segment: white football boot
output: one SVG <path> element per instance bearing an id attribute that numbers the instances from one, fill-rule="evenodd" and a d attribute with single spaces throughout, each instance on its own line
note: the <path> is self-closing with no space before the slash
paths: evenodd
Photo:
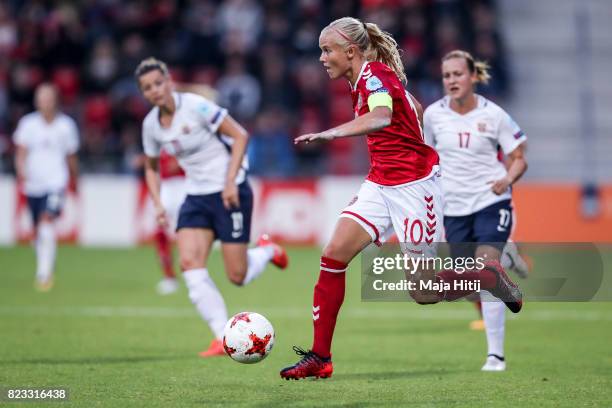
<path id="1" fill-rule="evenodd" d="M 481 369 L 481 371 L 491 372 L 504 371 L 506 370 L 506 365 L 505 360 L 500 360 L 497 356 L 491 355 L 487 357 L 487 359 L 485 363 Z"/>
<path id="2" fill-rule="evenodd" d="M 529 267 L 518 251 L 517 245 L 512 241 L 508 241 L 504 247 L 500 262 L 505 269 L 512 269 L 519 277 L 524 279 L 528 277 L 529 273 Z"/>
<path id="3" fill-rule="evenodd" d="M 178 290 L 179 286 L 178 280 L 177 279 L 167 278 L 162 279 L 157 285 L 157 290 L 158 294 L 163 295 L 169 295 L 174 293 Z"/>

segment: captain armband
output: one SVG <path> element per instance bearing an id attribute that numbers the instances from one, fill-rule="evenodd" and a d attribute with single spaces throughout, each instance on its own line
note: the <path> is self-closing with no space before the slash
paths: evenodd
<path id="1" fill-rule="evenodd" d="M 375 108 L 380 106 L 387 107 L 393 111 L 393 102 L 391 97 L 388 92 L 380 92 L 380 91 L 371 94 L 368 98 L 367 102 L 370 111 L 373 111 Z"/>

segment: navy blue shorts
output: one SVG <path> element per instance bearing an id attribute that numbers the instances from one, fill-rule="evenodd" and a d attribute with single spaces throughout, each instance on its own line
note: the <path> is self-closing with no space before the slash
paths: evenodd
<path id="1" fill-rule="evenodd" d="M 467 257 L 474 256 L 475 246 L 484 244 L 492 246 L 502 251 L 511 233 L 513 222 L 513 216 L 511 200 L 505 200 L 493 204 L 475 213 L 465 216 L 444 216 L 444 222 L 446 238 L 451 248 L 451 255 L 454 257 Z"/>
<path id="2" fill-rule="evenodd" d="M 223 242 L 236 243 L 248 243 L 250 238 L 250 232 L 253 204 L 253 194 L 250 185 L 245 181 L 238 186 L 240 207 L 228 210 L 224 207 L 221 192 L 204 195 L 187 195 L 180 209 L 176 231 L 182 228 L 197 228 L 212 229 L 216 238 Z"/>
<path id="3" fill-rule="evenodd" d="M 45 194 L 41 196 L 27 196 L 27 200 L 34 225 L 38 224 L 42 215 L 47 214 L 52 218 L 57 218 L 61 213 L 64 203 L 64 195 L 63 191 Z"/>

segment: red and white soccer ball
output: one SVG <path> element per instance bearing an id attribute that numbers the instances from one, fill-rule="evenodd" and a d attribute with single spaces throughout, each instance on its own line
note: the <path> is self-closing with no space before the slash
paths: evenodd
<path id="1" fill-rule="evenodd" d="M 224 328 L 223 345 L 226 353 L 234 360 L 238 362 L 247 364 L 256 363 L 264 359 L 270 352 L 274 344 L 275 336 L 272 324 L 263 316 L 257 313 L 249 312 L 241 312 L 229 319 Z"/>

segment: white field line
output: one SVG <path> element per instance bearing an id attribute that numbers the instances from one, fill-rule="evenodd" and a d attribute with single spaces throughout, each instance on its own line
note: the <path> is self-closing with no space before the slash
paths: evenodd
<path id="1" fill-rule="evenodd" d="M 32 306 L 0 306 L 0 317 L 92 317 L 163 318 L 192 318 L 197 316 L 197 312 L 190 307 L 121 306 L 61 306 L 57 307 L 49 306 L 44 307 Z M 358 319 L 363 318 L 373 318 L 381 320 L 393 319 L 438 320 L 472 320 L 475 316 L 475 312 L 471 310 L 450 310 L 446 308 L 441 310 L 434 310 L 435 306 L 430 306 L 421 310 L 415 307 L 408 308 L 404 310 L 382 310 L 361 305 L 357 307 L 347 307 L 341 313 L 342 318 Z M 544 309 L 525 311 L 518 315 L 507 314 L 507 318 L 532 321 L 612 321 L 612 312 L 598 311 Z M 247 307 L 243 310 L 253 310 L 272 318 L 298 318 L 310 315 L 310 308 L 286 307 L 279 308 L 259 307 Z"/>

